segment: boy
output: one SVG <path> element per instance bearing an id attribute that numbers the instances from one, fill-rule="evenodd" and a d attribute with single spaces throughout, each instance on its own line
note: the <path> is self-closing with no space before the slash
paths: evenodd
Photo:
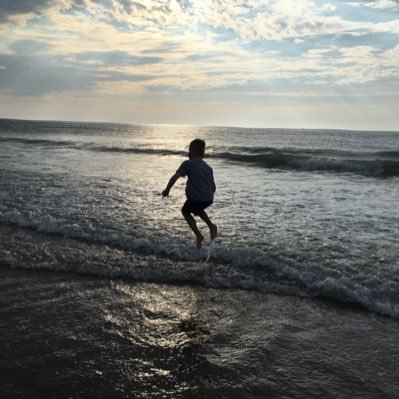
<path id="1" fill-rule="evenodd" d="M 194 139 L 189 146 L 189 160 L 184 161 L 174 175 L 170 179 L 165 190 L 161 193 L 164 197 L 168 196 L 170 190 L 178 179 L 187 175 L 186 195 L 187 199 L 182 208 L 182 213 L 188 224 L 196 236 L 197 244 L 197 248 L 201 248 L 204 237 L 200 232 L 191 213 L 201 218 L 209 227 L 211 240 L 215 239 L 217 235 L 217 226 L 212 223 L 205 211 L 205 209 L 213 203 L 213 199 L 216 188 L 213 176 L 213 170 L 203 159 L 205 151 L 205 141 L 200 139 Z"/>

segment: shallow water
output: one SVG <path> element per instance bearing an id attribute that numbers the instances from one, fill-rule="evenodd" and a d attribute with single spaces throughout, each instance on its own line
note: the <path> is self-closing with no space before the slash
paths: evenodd
<path id="1" fill-rule="evenodd" d="M 396 365 L 399 359 L 398 322 L 356 309 L 340 307 L 327 302 L 265 294 L 254 291 L 224 290 L 190 286 L 143 283 L 31 271 L 12 270 L 2 267 L 0 271 L 2 288 L 0 292 L 1 314 L 1 369 L 0 386 L 5 397 L 100 398 L 291 398 L 346 398 L 395 398 L 398 389 Z"/>

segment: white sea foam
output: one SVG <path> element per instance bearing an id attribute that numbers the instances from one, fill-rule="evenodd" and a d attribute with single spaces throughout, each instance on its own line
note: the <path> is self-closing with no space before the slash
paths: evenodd
<path id="1" fill-rule="evenodd" d="M 168 259 L 177 265 L 174 269 L 166 268 L 136 267 L 132 265 L 114 266 L 107 264 L 72 264 L 55 262 L 20 262 L 8 256 L 0 260 L 15 267 L 32 268 L 41 268 L 59 271 L 71 270 L 79 273 L 92 274 L 113 278 L 122 277 L 150 281 L 186 281 L 211 286 L 241 288 L 304 296 L 325 296 L 345 302 L 355 303 L 375 312 L 397 318 L 399 317 L 399 305 L 391 298 L 392 287 L 387 287 L 384 295 L 384 287 L 375 280 L 368 286 L 361 285 L 353 278 L 333 278 L 321 270 L 317 273 L 306 270 L 303 264 L 288 260 L 274 253 L 268 253 L 258 248 L 248 247 L 229 248 L 222 245 L 213 245 L 210 258 L 207 248 L 198 251 L 182 243 L 176 243 L 165 240 L 156 242 L 146 238 L 135 237 L 125 232 L 96 228 L 90 225 L 84 226 L 69 222 L 65 219 L 57 219 L 50 215 L 36 215 L 32 212 L 22 214 L 16 209 L 5 210 L 4 206 L 0 212 L 0 222 L 30 228 L 40 232 L 60 235 L 103 245 L 113 246 L 147 256 L 154 256 Z"/>

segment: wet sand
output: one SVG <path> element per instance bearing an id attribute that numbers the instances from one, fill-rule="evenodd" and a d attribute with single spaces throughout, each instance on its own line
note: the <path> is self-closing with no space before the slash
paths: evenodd
<path id="1" fill-rule="evenodd" d="M 0 390 L 4 398 L 295 398 L 397 398 L 399 349 L 399 323 L 395 320 L 368 312 L 363 309 L 322 300 L 272 295 L 251 291 L 214 289 L 189 285 L 143 283 L 45 271 L 12 269 L 2 264 L 0 268 Z"/>

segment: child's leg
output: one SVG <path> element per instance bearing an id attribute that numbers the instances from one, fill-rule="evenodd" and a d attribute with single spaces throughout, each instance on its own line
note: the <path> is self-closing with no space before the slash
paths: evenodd
<path id="1" fill-rule="evenodd" d="M 183 211 L 182 212 L 182 213 L 188 224 L 196 236 L 197 240 L 197 248 L 201 248 L 202 241 L 205 239 L 198 229 L 195 220 L 191 214 L 187 212 Z"/>
<path id="2" fill-rule="evenodd" d="M 217 235 L 217 226 L 211 222 L 211 221 L 205 211 L 203 210 L 197 215 L 206 223 L 210 230 L 210 234 L 211 240 L 215 239 Z"/>

